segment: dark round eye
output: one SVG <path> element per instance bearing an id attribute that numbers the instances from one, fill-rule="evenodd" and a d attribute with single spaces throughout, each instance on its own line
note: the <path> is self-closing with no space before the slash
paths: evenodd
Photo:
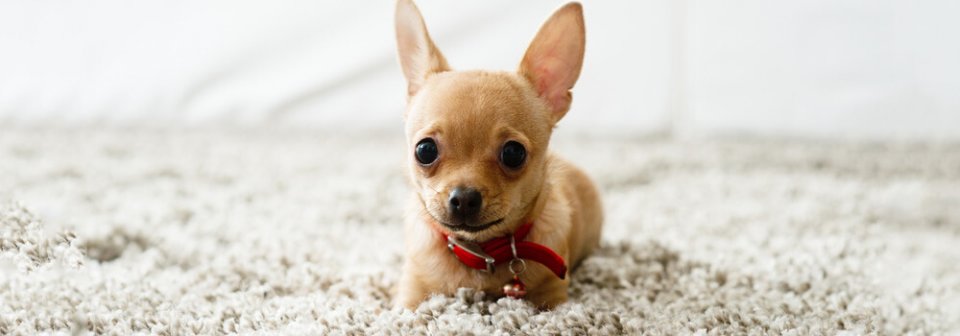
<path id="1" fill-rule="evenodd" d="M 526 151 L 523 145 L 515 141 L 508 141 L 503 147 L 500 155 L 500 159 L 503 165 L 509 168 L 514 169 L 520 168 L 524 164 L 526 156 Z"/>
<path id="2" fill-rule="evenodd" d="M 438 156 L 438 149 L 436 144 L 434 140 L 430 138 L 426 138 L 418 142 L 415 148 L 415 156 L 418 162 L 424 165 L 428 165 L 432 163 L 437 160 Z"/>

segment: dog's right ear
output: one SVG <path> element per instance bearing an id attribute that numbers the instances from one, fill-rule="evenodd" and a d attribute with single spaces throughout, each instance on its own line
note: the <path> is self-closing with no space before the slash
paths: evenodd
<path id="1" fill-rule="evenodd" d="M 444 57 L 436 47 L 430 37 L 421 14 L 412 0 L 398 0 L 395 15 L 395 23 L 399 60 L 408 84 L 408 98 L 413 97 L 422 86 L 427 78 L 434 73 L 448 71 L 449 67 Z"/>

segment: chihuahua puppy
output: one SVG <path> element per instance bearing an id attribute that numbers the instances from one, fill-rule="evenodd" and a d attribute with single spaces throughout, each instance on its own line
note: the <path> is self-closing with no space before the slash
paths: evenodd
<path id="1" fill-rule="evenodd" d="M 544 24 L 528 48 L 516 72 L 484 71 L 453 71 L 430 37 L 419 10 L 411 0 L 398 0 L 395 15 L 399 60 L 408 85 L 408 103 L 404 118 L 409 162 L 409 179 L 415 191 L 405 222 L 405 258 L 396 305 L 412 309 L 432 294 L 452 295 L 460 287 L 476 288 L 493 297 L 522 297 L 545 310 L 567 301 L 567 265 L 578 265 L 599 243 L 602 221 L 602 209 L 597 190 L 585 173 L 547 150 L 552 130 L 569 109 L 572 98 L 570 90 L 578 79 L 584 55 L 585 35 L 581 4 L 571 2 L 557 10 Z"/>

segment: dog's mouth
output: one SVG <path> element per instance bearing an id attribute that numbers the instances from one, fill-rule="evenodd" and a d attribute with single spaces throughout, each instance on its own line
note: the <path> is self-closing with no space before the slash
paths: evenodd
<path id="1" fill-rule="evenodd" d="M 504 221 L 504 217 L 484 224 L 479 224 L 471 223 L 464 221 L 460 223 L 453 223 L 437 220 L 437 222 L 454 231 L 473 232 L 477 232 L 485 230 L 490 227 L 498 224 Z"/>
<path id="2" fill-rule="evenodd" d="M 424 206 L 424 213 L 430 217 L 436 222 L 452 231 L 458 232 L 475 233 L 483 231 L 502 223 L 506 220 L 506 217 L 502 217 L 485 223 L 481 222 L 481 216 L 473 216 L 466 218 L 457 218 L 453 216 L 439 215 L 434 213 L 423 199 L 421 197 L 420 199 Z"/>

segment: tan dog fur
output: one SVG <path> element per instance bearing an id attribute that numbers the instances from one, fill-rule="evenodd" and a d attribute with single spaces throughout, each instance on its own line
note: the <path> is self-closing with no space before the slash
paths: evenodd
<path id="1" fill-rule="evenodd" d="M 602 209 L 597 191 L 587 176 L 575 166 L 548 152 L 548 144 L 553 128 L 569 109 L 571 98 L 570 90 L 578 78 L 584 51 L 584 29 L 581 5 L 572 2 L 557 10 L 543 26 L 528 49 L 518 72 L 470 71 L 453 71 L 430 38 L 419 11 L 411 0 L 398 0 L 396 22 L 399 57 L 408 85 L 408 106 L 405 114 L 407 145 L 409 151 L 408 174 L 415 193 L 405 221 L 405 260 L 396 303 L 411 310 L 431 294 L 453 294 L 459 287 L 477 288 L 494 297 L 502 296 L 501 287 L 513 277 L 504 263 L 492 274 L 468 268 L 448 250 L 441 234 L 452 234 L 462 239 L 479 242 L 510 234 L 525 222 L 534 221 L 534 227 L 526 239 L 552 248 L 573 268 L 599 244 L 602 221 Z M 475 187 L 484 197 L 477 222 L 503 221 L 477 232 L 453 230 L 440 222 L 450 223 L 447 207 L 450 191 L 457 186 Z M 542 308 L 551 308 L 566 301 L 569 276 L 563 281 L 537 262 L 526 262 L 528 268 L 520 277 L 528 286 L 527 300 Z M 526 163 L 518 170 L 509 169 L 500 164 L 500 151 L 506 141 L 517 141 L 526 148 Z M 433 165 L 425 166 L 415 160 L 413 153 L 418 141 L 428 137 L 435 140 L 440 155 Z"/>

